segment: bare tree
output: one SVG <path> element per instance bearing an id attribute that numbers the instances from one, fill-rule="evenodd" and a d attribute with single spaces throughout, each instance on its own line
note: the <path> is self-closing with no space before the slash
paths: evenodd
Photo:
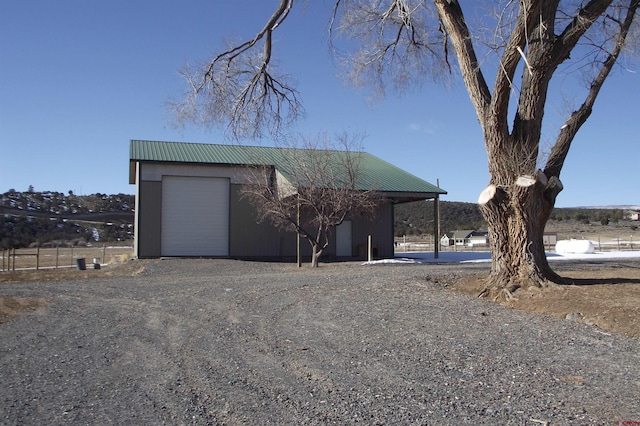
<path id="1" fill-rule="evenodd" d="M 481 9 L 480 2 L 467 2 L 468 16 L 480 17 L 478 25 L 470 26 L 459 0 L 335 0 L 330 25 L 331 41 L 347 36 L 356 48 L 344 61 L 355 84 L 370 84 L 376 94 L 383 95 L 387 86 L 402 90 L 458 73 L 466 87 L 480 123 L 488 159 L 490 182 L 478 200 L 489 226 L 493 266 L 483 295 L 507 298 L 517 287 L 544 287 L 549 282 L 567 282 L 550 269 L 543 248 L 543 231 L 562 186 L 560 173 L 577 132 L 589 117 L 600 90 L 623 53 L 634 41 L 637 46 L 639 0 L 506 0 L 490 2 L 491 8 Z M 233 107 L 222 107 L 233 131 L 256 129 L 265 124 L 265 114 L 274 114 L 266 123 L 275 131 L 283 124 L 281 104 L 284 99 L 288 113 L 300 111 L 295 90 L 285 85 L 269 85 L 272 56 L 271 34 L 286 17 L 294 0 L 281 0 L 275 14 L 254 39 L 222 53 L 199 73 L 188 80 L 201 82 L 193 86 L 194 97 L 205 96 L 204 105 L 231 101 Z M 586 84 L 581 103 L 574 106 L 545 156 L 541 145 L 545 107 L 552 78 L 578 73 Z M 250 84 L 237 77 L 238 56 L 248 55 L 260 40 L 264 49 L 255 68 L 244 67 L 243 72 L 251 76 Z M 259 93 L 272 101 L 246 104 L 244 93 L 251 93 L 255 79 L 262 82 Z M 221 96 L 199 89 L 218 81 L 224 82 L 227 91 Z M 216 117 L 218 109 L 200 109 L 200 113 Z M 487 76 L 495 79 L 492 88 L 487 82 Z M 237 126 L 237 122 L 249 123 L 249 127 Z M 262 120 L 249 120 L 257 114 Z M 193 105 L 193 96 L 185 104 Z"/>
<path id="2" fill-rule="evenodd" d="M 317 267 L 319 259 L 328 245 L 333 229 L 344 222 L 345 217 L 372 216 L 378 203 L 374 188 L 363 186 L 361 172 L 361 151 L 355 143 L 356 139 L 345 134 L 338 138 L 342 150 L 336 150 L 326 135 L 322 135 L 315 139 L 303 139 L 300 144 L 293 144 L 278 151 L 280 155 L 270 159 L 256 159 L 256 163 L 268 163 L 258 167 L 249 182 L 241 190 L 242 196 L 250 201 L 258 211 L 258 222 L 268 220 L 279 229 L 293 231 L 308 241 L 312 249 L 311 267 Z"/>

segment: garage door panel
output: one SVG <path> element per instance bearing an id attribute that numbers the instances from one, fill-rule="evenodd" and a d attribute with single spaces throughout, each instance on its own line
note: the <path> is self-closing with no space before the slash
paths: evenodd
<path id="1" fill-rule="evenodd" d="M 229 241 L 229 180 L 224 178 L 190 177 L 164 176 L 162 192 L 162 222 L 161 251 L 163 256 L 227 256 Z"/>

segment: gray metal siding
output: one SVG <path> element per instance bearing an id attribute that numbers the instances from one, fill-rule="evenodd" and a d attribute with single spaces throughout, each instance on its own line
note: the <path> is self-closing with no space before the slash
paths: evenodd
<path id="1" fill-rule="evenodd" d="M 240 197 L 240 185 L 231 185 L 230 192 L 230 257 L 275 257 L 296 258 L 296 233 L 279 231 L 267 220 L 259 224 L 256 221 L 255 210 L 249 201 Z M 368 235 L 372 234 L 372 244 L 376 248 L 378 257 L 394 257 L 393 234 L 393 206 L 390 202 L 378 207 L 375 218 L 371 219 L 359 217 L 348 219 L 352 221 L 352 252 L 355 257 L 361 257 L 362 251 L 367 245 Z M 323 253 L 323 257 L 332 258 L 336 256 L 336 244 L 335 229 L 330 236 L 330 243 Z M 311 255 L 311 247 L 306 239 L 301 239 L 301 253 L 306 262 Z"/>
<path id="2" fill-rule="evenodd" d="M 267 220 L 261 223 L 257 223 L 255 209 L 247 199 L 242 199 L 240 195 L 240 185 L 231 185 L 230 192 L 230 257 L 296 257 L 296 233 L 280 231 Z M 309 246 L 307 242 L 303 240 L 302 255 L 310 255 L 310 251 L 304 245 Z"/>
<path id="3" fill-rule="evenodd" d="M 368 239 L 370 234 L 372 238 L 372 246 L 376 249 L 377 257 L 383 257 L 388 258 L 394 256 L 393 233 L 393 207 L 391 203 L 386 203 L 379 206 L 373 219 L 363 218 L 355 218 L 352 223 L 352 230 L 354 253 L 360 258 L 366 258 Z"/>
<path id="4" fill-rule="evenodd" d="M 137 257 L 142 258 L 156 258 L 161 256 L 161 220 L 162 186 L 162 182 L 154 182 L 142 181 L 137 184 L 140 185 L 139 194 L 136 206 L 137 213 L 139 216 L 138 224 L 140 228 L 135 230 L 138 240 L 138 250 Z"/>
<path id="5" fill-rule="evenodd" d="M 379 207 L 376 222 L 376 229 L 379 234 L 376 240 L 378 247 L 378 256 L 384 258 L 393 258 L 394 254 L 394 239 L 393 204 L 389 203 L 385 203 Z"/>

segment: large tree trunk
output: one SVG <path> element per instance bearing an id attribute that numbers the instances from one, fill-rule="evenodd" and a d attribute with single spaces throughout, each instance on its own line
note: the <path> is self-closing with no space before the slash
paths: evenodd
<path id="1" fill-rule="evenodd" d="M 481 194 L 478 201 L 482 212 L 489 226 L 489 236 L 492 259 L 491 271 L 486 286 L 481 295 L 494 298 L 509 298 L 517 288 L 544 287 L 550 282 L 563 283 L 563 279 L 551 269 L 547 261 L 543 241 L 544 229 L 553 208 L 555 197 L 562 187 L 556 178 L 548 180 L 542 172 L 538 171 L 535 176 L 520 176 L 512 184 L 501 186 L 490 184 Z"/>

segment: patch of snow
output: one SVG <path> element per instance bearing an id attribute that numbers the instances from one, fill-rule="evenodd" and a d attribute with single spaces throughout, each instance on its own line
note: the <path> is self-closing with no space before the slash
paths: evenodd
<path id="1" fill-rule="evenodd" d="M 595 253 L 595 249 L 591 241 L 587 240 L 580 240 L 573 239 L 569 240 L 560 240 L 556 242 L 555 248 L 555 252 L 561 254 L 591 254 Z"/>
<path id="2" fill-rule="evenodd" d="M 402 256 L 386 259 L 377 260 L 369 262 L 364 262 L 363 265 L 396 264 L 414 264 L 437 263 L 483 263 L 491 261 L 491 254 L 487 251 L 485 252 L 475 251 L 473 252 L 439 252 L 439 258 L 435 259 L 433 252 L 418 252 L 402 253 Z M 621 259 L 640 259 L 640 250 L 635 250 L 631 251 L 613 251 L 586 253 L 564 253 L 548 252 L 546 253 L 548 261 L 577 260 L 598 260 Z"/>

